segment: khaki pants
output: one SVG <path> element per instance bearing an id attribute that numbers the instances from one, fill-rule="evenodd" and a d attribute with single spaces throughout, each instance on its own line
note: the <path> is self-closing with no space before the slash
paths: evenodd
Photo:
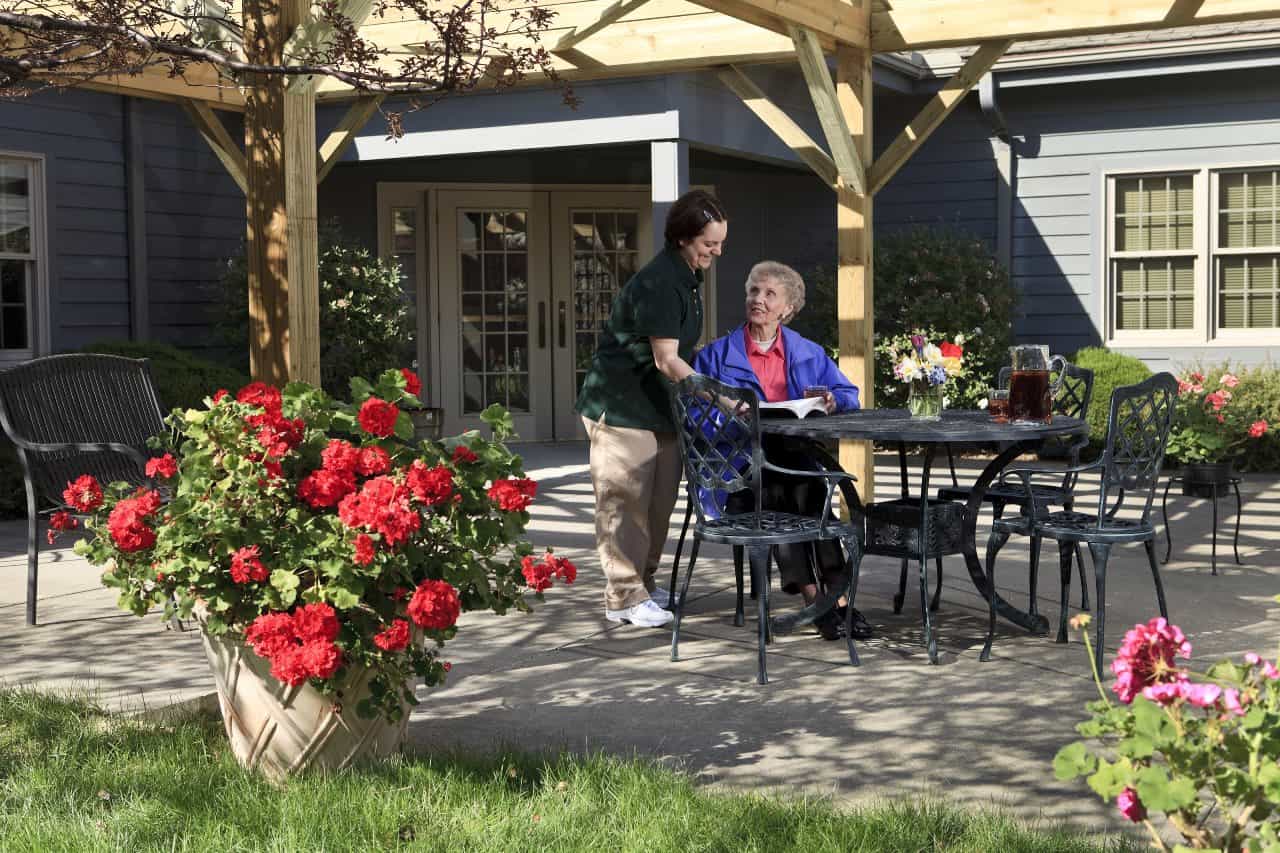
<path id="1" fill-rule="evenodd" d="M 659 565 L 680 481 L 681 463 L 676 434 L 606 425 L 607 413 L 598 422 L 582 418 L 590 440 L 590 469 L 596 506 L 595 522 L 598 553 L 606 579 L 605 601 L 608 609 L 617 610 L 636 605 L 645 600 L 655 585 L 654 576 Z"/>

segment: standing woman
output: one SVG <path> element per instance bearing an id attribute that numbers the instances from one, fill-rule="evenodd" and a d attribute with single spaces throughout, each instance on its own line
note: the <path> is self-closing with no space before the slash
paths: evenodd
<path id="1" fill-rule="evenodd" d="M 665 248 L 633 276 L 617 294 L 577 403 L 590 439 L 590 469 L 596 505 L 596 535 L 598 552 L 606 580 L 606 617 L 611 621 L 656 627 L 672 621 L 665 592 L 654 581 L 678 491 L 682 466 L 668 399 L 668 386 L 694 373 L 690 365 L 703 322 L 701 284 L 714 259 L 719 256 L 727 233 L 727 218 L 719 201 L 707 191 L 695 190 L 682 195 L 670 208 L 664 227 Z"/>

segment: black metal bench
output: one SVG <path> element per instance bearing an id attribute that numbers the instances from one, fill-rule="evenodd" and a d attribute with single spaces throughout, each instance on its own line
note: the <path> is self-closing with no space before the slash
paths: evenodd
<path id="1" fill-rule="evenodd" d="M 0 425 L 14 444 L 23 469 L 28 511 L 28 567 L 26 618 L 28 626 L 36 623 L 39 541 L 38 516 L 69 508 L 61 496 L 68 483 L 83 474 L 91 474 L 102 484 L 118 481 L 149 485 L 144 469 L 148 457 L 147 440 L 166 429 L 147 361 L 102 354 L 69 354 L 37 358 L 0 373 Z"/>

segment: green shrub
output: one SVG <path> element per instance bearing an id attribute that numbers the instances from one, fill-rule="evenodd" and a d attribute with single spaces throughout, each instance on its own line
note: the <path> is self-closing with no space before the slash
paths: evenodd
<path id="1" fill-rule="evenodd" d="M 350 399 L 350 381 L 353 376 L 378 375 L 387 369 L 411 366 L 416 358 L 412 313 L 396 263 L 378 258 L 364 248 L 345 240 L 333 224 L 325 224 L 319 231 L 320 340 L 321 384 L 326 392 L 338 399 Z M 218 334 L 236 354 L 243 354 L 238 364 L 248 372 L 248 275 L 244 254 L 229 259 L 221 280 L 223 309 L 217 327 Z"/>
<path id="2" fill-rule="evenodd" d="M 1259 471 L 1280 471 L 1280 370 L 1271 364 L 1238 370 L 1237 376 L 1241 382 L 1233 389 L 1234 401 L 1245 408 L 1258 410 L 1269 426 L 1268 431 L 1251 446 L 1250 451 L 1241 461 L 1241 466 L 1244 470 Z"/>
<path id="3" fill-rule="evenodd" d="M 161 343 L 120 340 L 98 342 L 85 347 L 82 351 L 123 356 L 137 359 L 148 358 L 153 380 L 163 411 L 200 407 L 204 398 L 222 387 L 234 392 L 249 381 L 244 373 L 217 363 L 200 358 L 178 348 Z"/>
<path id="4" fill-rule="evenodd" d="M 964 375 L 948 384 L 949 406 L 974 407 L 993 383 L 1000 366 L 1007 364 L 1018 295 L 1006 271 L 991 255 L 985 242 L 971 234 L 954 228 L 922 226 L 876 238 L 874 265 L 874 319 L 876 334 L 875 390 L 877 407 L 905 406 L 907 387 L 893 378 L 889 342 L 918 329 L 926 330 L 932 342 L 965 337 Z M 819 268 L 806 275 L 806 306 L 790 326 L 834 352 L 837 346 L 835 277 L 829 269 Z"/>
<path id="5" fill-rule="evenodd" d="M 1094 382 L 1092 398 L 1087 416 L 1089 424 L 1091 443 L 1100 448 L 1105 441 L 1111 395 L 1115 388 L 1140 382 L 1152 375 L 1152 371 L 1139 359 L 1111 351 L 1102 347 L 1087 347 L 1075 353 L 1069 360 L 1081 367 L 1094 370 Z"/>

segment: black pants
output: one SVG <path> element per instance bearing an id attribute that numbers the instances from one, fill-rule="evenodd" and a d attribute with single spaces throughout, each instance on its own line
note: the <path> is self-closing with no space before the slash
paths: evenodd
<path id="1" fill-rule="evenodd" d="M 840 580 L 845 570 L 844 555 L 838 540 L 781 545 L 777 547 L 777 561 L 782 591 L 796 595 L 804 585 L 815 584 L 814 566 L 823 585 L 830 587 Z M 817 517 L 821 512 L 826 493 L 826 481 L 816 477 L 803 477 L 766 471 L 763 478 L 762 501 L 764 509 Z M 813 460 L 818 445 L 811 440 L 797 437 L 766 434 L 763 438 L 763 449 L 766 457 L 772 464 L 796 470 L 817 470 Z M 743 490 L 730 495 L 726 503 L 726 513 L 754 512 L 751 490 Z"/>

